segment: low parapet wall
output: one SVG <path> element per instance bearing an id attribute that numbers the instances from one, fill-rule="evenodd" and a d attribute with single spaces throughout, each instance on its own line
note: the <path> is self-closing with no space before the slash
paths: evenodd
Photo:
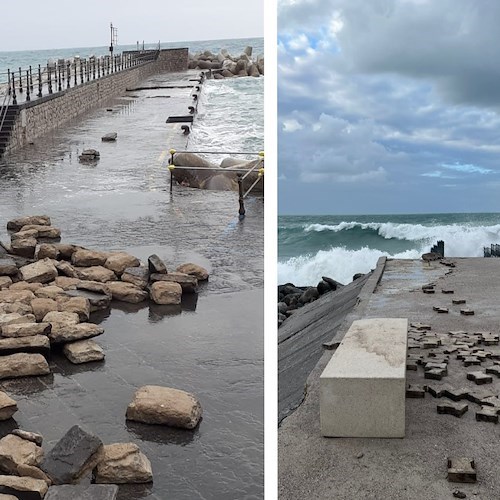
<path id="1" fill-rule="evenodd" d="M 9 144 L 6 149 L 7 153 L 30 143 L 36 138 L 78 116 L 125 92 L 127 88 L 133 87 L 153 74 L 164 72 L 186 71 L 188 66 L 188 48 L 160 50 L 158 56 L 155 60 L 99 78 L 77 86 L 19 105 L 20 113 L 11 133 Z"/>

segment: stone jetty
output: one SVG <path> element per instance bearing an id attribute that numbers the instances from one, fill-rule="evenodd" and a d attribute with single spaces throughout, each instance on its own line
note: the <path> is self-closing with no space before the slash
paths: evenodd
<path id="1" fill-rule="evenodd" d="M 214 54 L 208 50 L 206 51 L 188 55 L 189 59 L 188 65 L 189 69 L 209 70 L 215 79 L 231 78 L 237 76 L 241 77 L 249 76 L 258 77 L 264 74 L 264 57 L 262 54 L 252 59 L 253 48 L 249 46 L 238 56 L 231 56 L 226 49 L 222 49 L 218 54 Z"/>

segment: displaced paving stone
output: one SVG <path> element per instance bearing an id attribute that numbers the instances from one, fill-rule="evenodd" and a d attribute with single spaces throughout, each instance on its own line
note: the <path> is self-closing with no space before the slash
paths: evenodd
<path id="1" fill-rule="evenodd" d="M 448 473 L 447 477 L 449 482 L 474 483 L 477 481 L 477 476 L 475 463 L 473 459 L 462 457 L 450 457 L 447 459 Z"/>
<path id="2" fill-rule="evenodd" d="M 429 362 L 424 365 L 424 372 L 426 372 L 432 370 L 442 370 L 443 372 L 443 376 L 445 376 L 448 374 L 447 369 L 447 365 L 448 364 L 444 363 Z"/>
<path id="3" fill-rule="evenodd" d="M 425 385 L 427 386 L 424 386 L 424 389 L 435 398 L 441 398 L 444 393 L 445 388 L 440 386 L 429 385 Z"/>
<path id="4" fill-rule="evenodd" d="M 447 375 L 446 374 L 445 370 L 441 369 L 433 369 L 426 371 L 424 374 L 424 378 L 426 379 L 441 380 L 443 376 Z"/>
<path id="5" fill-rule="evenodd" d="M 480 385 L 492 383 L 493 379 L 492 376 L 480 371 L 476 371 L 478 372 L 471 372 L 467 373 L 467 379 L 470 380 L 474 381 L 477 385 Z"/>
<path id="6" fill-rule="evenodd" d="M 443 392 L 443 396 L 448 398 L 456 402 L 461 400 L 466 399 L 467 396 L 469 392 L 470 391 L 466 388 L 455 389 L 453 388 L 446 388 Z"/>
<path id="7" fill-rule="evenodd" d="M 480 390 L 470 390 L 466 396 L 466 399 L 471 402 L 481 405 L 483 400 L 496 396 L 498 394 L 496 394 L 490 390 L 484 389 Z"/>
<path id="8" fill-rule="evenodd" d="M 486 374 L 489 374 L 494 375 L 500 378 L 500 366 L 495 366 L 491 367 L 487 367 L 485 370 Z"/>
<path id="9" fill-rule="evenodd" d="M 90 338 L 100 335 L 104 333 L 104 329 L 96 324 L 90 323 L 71 324 L 53 323 L 52 326 L 52 331 L 48 334 L 51 344 L 67 343 Z"/>
<path id="10" fill-rule="evenodd" d="M 83 340 L 66 344 L 62 350 L 69 361 L 75 364 L 80 364 L 90 362 L 101 361 L 106 357 L 102 348 L 92 340 Z"/>
<path id="11" fill-rule="evenodd" d="M 20 272 L 22 280 L 31 283 L 35 282 L 40 283 L 47 283 L 54 280 L 58 275 L 57 269 L 55 268 L 50 259 L 44 259 L 31 264 L 29 264 L 20 268 Z"/>
<path id="12" fill-rule="evenodd" d="M 24 377 L 27 376 L 35 376 L 46 375 L 50 373 L 50 368 L 45 358 L 41 354 L 35 353 L 31 354 L 25 353 L 18 353 L 0 357 L 0 379 Z"/>
<path id="13" fill-rule="evenodd" d="M 81 267 L 76 270 L 79 278 L 82 280 L 97 281 L 95 282 L 105 283 L 111 281 L 117 281 L 117 276 L 113 271 L 102 266 L 92 266 L 90 267 Z"/>
<path id="14" fill-rule="evenodd" d="M 43 458 L 43 449 L 34 443 L 12 434 L 9 434 L 1 439 L 0 440 L 0 470 L 9 474 L 17 474 L 17 469 L 19 465 L 39 466 Z"/>
<path id="15" fill-rule="evenodd" d="M 94 470 L 93 474 L 96 483 L 108 483 L 123 484 L 144 483 L 151 482 L 153 479 L 151 464 L 145 455 L 141 452 L 136 444 L 132 443 L 115 443 L 117 444 L 105 445 L 104 448 L 103 457 Z"/>
<path id="16" fill-rule="evenodd" d="M 50 333 L 51 329 L 51 323 L 23 323 L 21 324 L 13 324 L 2 326 L 1 332 L 3 337 L 24 337 L 38 335 L 46 335 Z"/>
<path id="17" fill-rule="evenodd" d="M 460 310 L 460 314 L 465 315 L 475 315 L 474 310 L 470 309 L 466 308 L 468 309 L 462 309 Z"/>
<path id="18" fill-rule="evenodd" d="M 423 347 L 425 349 L 434 349 L 439 347 L 440 346 L 440 342 L 437 340 L 426 340 L 425 342 L 424 340 Z"/>
<path id="19" fill-rule="evenodd" d="M 425 398 L 425 391 L 423 387 L 409 384 L 406 390 L 406 398 Z"/>
<path id="20" fill-rule="evenodd" d="M 463 416 L 468 410 L 468 405 L 465 403 L 453 403 L 448 402 L 444 403 L 437 404 L 437 414 L 449 414 L 459 418 Z"/>
<path id="21" fill-rule="evenodd" d="M 414 322 L 416 323 L 411 323 L 410 326 L 419 330 L 431 330 L 431 325 L 426 324 L 419 322 Z"/>
<path id="22" fill-rule="evenodd" d="M 498 424 L 499 418 L 498 413 L 498 409 L 490 406 L 483 406 L 480 411 L 476 412 L 476 421 L 492 422 L 493 423 Z"/>
<path id="23" fill-rule="evenodd" d="M 116 500 L 118 496 L 118 486 L 114 485 L 93 484 L 89 485 L 69 485 L 51 486 L 44 500 L 112 500 Z"/>
<path id="24" fill-rule="evenodd" d="M 446 313 L 446 315 L 449 311 L 448 308 L 444 307 L 435 307 L 434 310 L 439 313 Z"/>
<path id="25" fill-rule="evenodd" d="M 171 282 L 178 283 L 181 287 L 183 293 L 198 293 L 198 280 L 193 276 L 183 273 L 176 272 L 172 272 L 167 274 L 160 274 L 156 273 L 150 275 L 150 280 L 152 283 L 161 281 L 166 282 Z"/>
<path id="26" fill-rule="evenodd" d="M 35 336 L 12 338 L 0 338 L 0 356 L 2 356 L 17 353 L 40 353 L 46 356 L 50 353 L 50 341 L 46 335 L 35 335 Z"/>
<path id="27" fill-rule="evenodd" d="M 68 431 L 46 456 L 41 465 L 41 469 L 51 478 L 54 484 L 69 484 L 78 482 L 86 473 L 93 469 L 101 458 L 102 448 L 102 441 L 96 436 L 75 425 Z"/>
<path id="28" fill-rule="evenodd" d="M 71 257 L 71 261 L 74 266 L 84 267 L 99 266 L 104 266 L 105 263 L 109 255 L 107 253 L 96 251 L 84 249 L 78 249 L 73 253 Z"/>
<path id="29" fill-rule="evenodd" d="M 467 495 L 463 492 L 459 490 L 455 490 L 454 492 L 453 490 L 453 496 L 456 498 L 465 499 Z"/>
<path id="30" fill-rule="evenodd" d="M 433 294 L 435 293 L 435 289 L 433 288 L 426 288 L 422 290 L 424 292 L 422 293 L 429 294 Z"/>
<path id="31" fill-rule="evenodd" d="M 452 299 L 452 304 L 456 305 L 465 304 L 466 302 L 466 300 L 464 299 Z"/>
<path id="32" fill-rule="evenodd" d="M 198 281 L 205 281 L 209 279 L 209 274 L 207 270 L 201 266 L 191 263 L 185 263 L 176 268 L 177 272 L 186 274 L 191 275 L 196 277 Z"/>
<path id="33" fill-rule="evenodd" d="M 30 500 L 42 500 L 48 491 L 48 486 L 46 482 L 42 480 L 29 477 L 24 477 L 0 475 L 0 493 L 5 493 L 14 495 L 14 498 Z"/>
<path id="34" fill-rule="evenodd" d="M 452 289 L 443 289 L 441 290 L 443 294 L 454 294 L 454 290 Z"/>
<path id="35" fill-rule="evenodd" d="M 167 273 L 167 269 L 165 264 L 161 258 L 158 255 L 154 254 L 148 257 L 148 264 L 149 272 L 152 274 L 157 273 L 161 274 L 165 274 Z"/>
<path id="36" fill-rule="evenodd" d="M 194 395 L 184 391 L 166 387 L 156 386 L 143 386 L 135 392 L 134 399 L 128 406 L 126 414 L 127 419 L 149 424 L 156 424 L 189 429 L 193 429 L 197 426 L 202 415 L 202 409 L 200 403 Z"/>
<path id="37" fill-rule="evenodd" d="M 43 436 L 40 434 L 28 431 L 26 431 L 19 429 L 15 429 L 10 433 L 12 434 L 21 437 L 21 438 L 32 442 L 39 446 L 41 446 L 43 441 Z"/>
<path id="38" fill-rule="evenodd" d="M 499 340 L 500 340 L 498 335 L 491 335 L 487 336 L 483 335 L 482 338 L 482 340 L 485 346 L 498 345 L 499 345 Z"/>
<path id="39" fill-rule="evenodd" d="M 482 406 L 488 406 L 498 408 L 496 409 L 500 408 L 500 401 L 498 397 L 496 396 L 490 396 L 482 399 L 479 403 Z"/>
<path id="40" fill-rule="evenodd" d="M 147 299 L 148 293 L 140 288 L 130 283 L 120 282 L 108 282 L 106 285 L 111 293 L 113 300 L 117 300 L 130 303 L 139 303 Z"/>
<path id="41" fill-rule="evenodd" d="M 417 371 L 418 367 L 418 365 L 416 361 L 407 361 L 406 366 L 406 370 L 409 371 Z"/>
<path id="42" fill-rule="evenodd" d="M 16 413 L 18 409 L 16 401 L 8 396 L 5 392 L 0 392 L 0 421 L 4 421 L 10 419 Z"/>
<path id="43" fill-rule="evenodd" d="M 7 222 L 7 229 L 10 231 L 19 231 L 23 226 L 30 225 L 44 225 L 49 226 L 51 225 L 51 221 L 49 217 L 45 215 L 35 215 L 33 216 L 25 216 L 13 219 Z"/>
<path id="44" fill-rule="evenodd" d="M 478 357 L 474 356 L 463 356 L 463 362 L 464 366 L 468 367 L 469 366 L 479 365 L 481 364 L 481 360 Z"/>
<path id="45" fill-rule="evenodd" d="M 117 137 L 117 133 L 115 132 L 110 132 L 112 133 L 108 133 L 103 136 L 102 136 L 101 140 L 104 142 L 112 142 L 116 141 Z"/>
<path id="46" fill-rule="evenodd" d="M 151 285 L 150 290 L 150 296 L 153 301 L 157 304 L 166 305 L 177 305 L 181 303 L 182 291 L 182 287 L 177 283 L 171 282 L 157 281 Z"/>

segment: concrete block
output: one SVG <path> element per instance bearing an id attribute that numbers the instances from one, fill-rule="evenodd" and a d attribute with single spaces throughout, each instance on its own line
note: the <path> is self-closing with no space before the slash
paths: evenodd
<path id="1" fill-rule="evenodd" d="M 320 377 L 320 415 L 321 431 L 324 436 L 335 437 L 383 437 L 388 438 L 405 437 L 405 405 L 407 340 L 408 320 L 400 318 L 376 318 L 354 321 L 346 335 Z"/>

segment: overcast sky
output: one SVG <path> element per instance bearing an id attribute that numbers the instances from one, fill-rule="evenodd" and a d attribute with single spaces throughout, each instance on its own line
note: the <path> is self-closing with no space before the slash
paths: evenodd
<path id="1" fill-rule="evenodd" d="M 500 1 L 494 0 L 278 0 L 279 213 L 326 214 L 500 211 Z"/>
<path id="2" fill-rule="evenodd" d="M 153 42 L 161 41 L 166 42 L 255 37 L 263 37 L 263 0 L 252 1 L 246 0 L 182 0 L 178 1 L 156 0 L 85 0 L 81 2 L 54 0 L 24 0 L 18 3 L 1 0 L 1 8 L 0 51 L 100 46 L 109 44 L 110 32 L 109 26 L 111 21 L 118 29 L 118 44 L 134 44 L 138 41 Z"/>

